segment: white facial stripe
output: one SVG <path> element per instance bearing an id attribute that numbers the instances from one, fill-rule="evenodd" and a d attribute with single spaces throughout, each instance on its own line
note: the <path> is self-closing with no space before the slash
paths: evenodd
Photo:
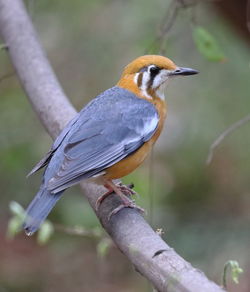
<path id="1" fill-rule="evenodd" d="M 136 85 L 140 87 L 142 95 L 146 97 L 147 98 L 152 99 L 152 97 L 148 92 L 148 87 L 152 76 L 150 72 L 150 69 L 156 67 L 155 65 L 149 65 L 145 70 L 135 74 L 134 79 L 134 81 Z M 164 91 L 166 82 L 170 76 L 169 77 L 171 71 L 169 70 L 161 69 L 158 74 L 156 74 L 154 80 L 153 78 L 152 89 L 156 89 L 156 95 L 163 100 L 165 99 Z M 142 78 L 139 86 L 138 81 L 140 74 L 142 74 Z"/>
<path id="2" fill-rule="evenodd" d="M 149 65 L 151 66 L 148 66 L 148 70 L 147 70 L 149 73 L 151 68 L 155 68 L 157 66 L 153 65 Z"/>
<path id="3" fill-rule="evenodd" d="M 134 77 L 134 81 L 137 86 L 138 84 L 138 78 L 140 73 L 136 73 Z"/>
<path id="4" fill-rule="evenodd" d="M 134 77 L 134 81 L 137 86 L 138 86 L 138 79 L 140 74 L 144 74 L 142 76 L 142 83 L 140 87 L 141 91 L 142 91 L 142 95 L 148 98 L 152 99 L 152 98 L 149 94 L 148 96 L 147 89 L 147 82 L 148 78 L 150 78 L 149 74 L 147 73 L 149 72 L 145 72 L 143 73 L 136 73 Z M 144 75 L 147 74 L 147 76 Z"/>
<path id="5" fill-rule="evenodd" d="M 147 89 L 147 85 L 149 80 L 150 80 L 150 73 L 148 71 L 144 71 L 146 72 L 143 72 L 142 83 L 141 88 L 143 89 Z"/>
<path id="6" fill-rule="evenodd" d="M 152 88 L 155 88 L 153 89 L 157 88 L 163 84 L 167 80 L 169 75 L 169 71 L 168 70 L 162 69 L 159 73 L 154 79 L 152 86 Z"/>
<path id="7" fill-rule="evenodd" d="M 143 71 L 142 83 L 140 89 L 141 87 L 142 93 L 143 95 L 148 98 L 152 99 L 152 98 L 147 92 L 148 83 L 150 79 L 150 75 L 149 71 L 145 71 L 144 73 Z"/>

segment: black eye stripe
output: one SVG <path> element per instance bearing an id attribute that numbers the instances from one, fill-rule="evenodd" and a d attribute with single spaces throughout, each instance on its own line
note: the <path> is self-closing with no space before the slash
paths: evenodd
<path id="1" fill-rule="evenodd" d="M 139 72 L 142 73 L 149 71 L 149 72 L 151 75 L 155 75 L 158 74 L 161 69 L 161 68 L 155 65 L 148 65 L 150 66 L 146 66 L 140 69 Z"/>
<path id="2" fill-rule="evenodd" d="M 154 77 L 159 73 L 161 69 L 160 68 L 156 66 L 152 66 L 152 68 L 151 66 L 149 70 L 152 77 L 153 75 Z"/>
<path id="3" fill-rule="evenodd" d="M 160 68 L 157 66 L 151 66 L 149 69 L 150 75 L 150 79 L 148 80 L 147 87 L 149 90 L 152 87 L 155 77 L 158 75 L 161 69 L 162 68 Z"/>
<path id="4" fill-rule="evenodd" d="M 143 82 L 143 76 L 145 72 L 149 73 L 149 79 L 147 81 L 146 86 L 147 90 L 151 88 L 153 84 L 155 77 L 158 75 L 162 68 L 159 67 L 155 65 L 151 64 L 152 65 L 146 66 L 140 69 L 138 73 L 139 73 L 137 80 L 137 83 L 138 87 L 141 87 Z"/>

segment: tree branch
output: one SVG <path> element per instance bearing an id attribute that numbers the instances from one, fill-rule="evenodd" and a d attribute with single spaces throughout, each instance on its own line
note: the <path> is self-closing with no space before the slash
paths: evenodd
<path id="1" fill-rule="evenodd" d="M 126 208 L 121 211 L 108 220 L 108 215 L 120 202 L 118 196 L 113 195 L 108 198 L 102 203 L 97 215 L 103 226 L 110 235 L 117 246 L 129 259 L 138 271 L 150 281 L 158 291 L 199 292 L 222 292 L 224 290 L 212 282 L 207 279 L 203 273 L 195 269 L 164 242 L 158 234 L 147 224 L 142 216 L 135 210 Z M 0 0 L 0 32 L 9 49 L 9 54 L 17 73 L 31 103 L 38 116 L 51 136 L 55 138 L 65 125 L 76 113 L 74 109 L 66 97 L 58 82 L 38 41 L 34 29 L 21 0 Z M 81 183 L 82 187 L 92 207 L 94 207 L 96 200 L 104 191 L 103 187 L 88 183 Z"/>

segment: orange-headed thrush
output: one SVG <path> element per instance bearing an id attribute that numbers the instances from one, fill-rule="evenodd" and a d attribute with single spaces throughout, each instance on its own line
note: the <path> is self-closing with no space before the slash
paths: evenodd
<path id="1" fill-rule="evenodd" d="M 112 180 L 123 177 L 130 173 L 143 162 L 161 133 L 166 115 L 166 105 L 164 95 L 164 89 L 167 82 L 171 77 L 198 74 L 196 70 L 176 66 L 171 60 L 165 57 L 156 55 L 146 55 L 136 59 L 126 66 L 117 85 L 103 92 L 84 107 L 63 130 L 55 141 L 47 155 L 34 167 L 30 174 L 34 173 L 42 167 L 46 167 L 40 189 L 26 211 L 26 216 L 24 226 L 26 233 L 30 235 L 38 229 L 65 190 L 85 179 L 91 179 L 102 184 L 111 192 L 118 194 L 126 207 L 134 207 L 133 203 L 124 195 L 120 186 L 115 184 Z"/>

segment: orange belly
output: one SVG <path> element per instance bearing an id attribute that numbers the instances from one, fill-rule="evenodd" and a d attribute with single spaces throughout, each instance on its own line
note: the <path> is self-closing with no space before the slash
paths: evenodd
<path id="1" fill-rule="evenodd" d="M 142 145 L 138 150 L 122 160 L 107 169 L 106 168 L 106 173 L 103 177 L 109 180 L 117 179 L 123 177 L 127 175 L 137 168 L 145 159 L 150 151 L 152 147 L 151 143 L 148 142 Z"/>
<path id="2" fill-rule="evenodd" d="M 145 159 L 149 153 L 151 151 L 152 147 L 158 138 L 163 128 L 164 123 L 166 115 L 166 103 L 158 98 L 153 102 L 159 114 L 159 124 L 155 133 L 149 141 L 143 144 L 140 148 L 130 155 L 112 166 L 106 169 L 106 173 L 103 177 L 109 180 L 121 178 L 127 175 L 136 169 Z"/>

